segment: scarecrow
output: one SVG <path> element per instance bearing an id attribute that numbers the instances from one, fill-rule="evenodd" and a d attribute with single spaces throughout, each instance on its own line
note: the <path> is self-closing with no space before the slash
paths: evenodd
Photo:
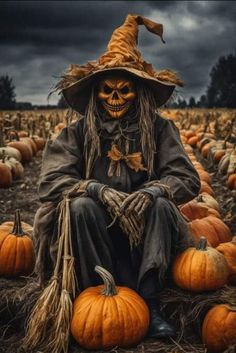
<path id="1" fill-rule="evenodd" d="M 101 283 L 94 271 L 95 265 L 101 265 L 112 273 L 117 283 L 135 289 L 145 300 L 150 310 L 151 319 L 149 337 L 175 336 L 175 330 L 163 317 L 157 302 L 157 294 L 165 284 L 172 257 L 192 242 L 185 223 L 176 206 L 194 198 L 198 193 L 200 184 L 198 175 L 185 152 L 180 139 L 179 133 L 173 122 L 158 115 L 157 109 L 169 99 L 177 85 L 183 85 L 174 72 L 167 70 L 156 72 L 150 63 L 145 62 L 137 48 L 138 25 L 144 25 L 148 31 L 158 35 L 162 40 L 163 26 L 141 16 L 135 15 L 128 15 L 123 25 L 114 31 L 105 53 L 96 61 L 82 66 L 72 65 L 62 78 L 58 85 L 70 107 L 80 114 L 80 119 L 63 130 L 55 141 L 48 141 L 44 154 L 39 186 L 39 196 L 43 203 L 36 216 L 34 236 L 37 256 L 36 271 L 43 276 L 55 263 L 55 259 L 58 255 L 57 206 L 69 191 L 71 197 L 68 216 L 70 220 L 69 226 L 71 235 L 70 250 L 73 255 L 75 272 L 80 290 Z"/>

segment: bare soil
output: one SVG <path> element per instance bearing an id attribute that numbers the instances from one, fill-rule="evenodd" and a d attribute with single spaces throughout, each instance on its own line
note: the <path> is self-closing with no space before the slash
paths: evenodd
<path id="1" fill-rule="evenodd" d="M 20 209 L 21 213 L 21 219 L 29 224 L 33 224 L 34 216 L 36 211 L 40 205 L 37 192 L 39 175 L 41 167 L 42 153 L 38 151 L 38 153 L 31 162 L 24 165 L 24 176 L 23 180 L 15 180 L 12 185 L 9 189 L 0 189 L 0 224 L 5 221 L 14 220 L 14 213 L 16 209 Z"/>

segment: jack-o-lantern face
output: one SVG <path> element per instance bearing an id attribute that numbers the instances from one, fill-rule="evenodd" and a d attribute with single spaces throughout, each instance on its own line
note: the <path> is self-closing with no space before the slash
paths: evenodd
<path id="1" fill-rule="evenodd" d="M 98 97 L 102 105 L 111 117 L 117 119 L 123 117 L 133 103 L 136 97 L 136 94 L 133 81 L 128 79 L 124 77 L 108 77 L 100 82 L 99 88 Z"/>

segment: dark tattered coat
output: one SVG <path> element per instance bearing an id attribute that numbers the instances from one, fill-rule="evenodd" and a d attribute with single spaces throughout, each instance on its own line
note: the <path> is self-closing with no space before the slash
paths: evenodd
<path id="1" fill-rule="evenodd" d="M 36 214 L 34 226 L 34 240 L 36 248 L 36 272 L 43 278 L 47 270 L 51 270 L 55 256 L 57 245 L 56 222 L 56 208 L 58 203 L 62 197 L 62 193 L 72 187 L 80 180 L 85 178 L 84 137 L 84 128 L 83 130 L 84 119 L 82 119 L 63 129 L 55 141 L 48 141 L 43 156 L 43 162 L 39 185 L 39 195 L 42 205 Z M 200 184 L 198 175 L 186 153 L 181 142 L 178 130 L 172 121 L 162 118 L 158 116 L 155 122 L 154 132 L 156 145 L 156 149 L 153 172 L 150 179 L 145 171 L 136 172 L 128 167 L 124 160 L 121 163 L 121 175 L 109 177 L 108 172 L 110 161 L 107 154 L 111 147 L 117 128 L 116 123 L 107 124 L 103 124 L 100 131 L 101 147 L 101 156 L 97 158 L 91 173 L 90 178 L 95 179 L 118 190 L 120 190 L 130 193 L 141 188 L 143 184 L 149 180 L 159 180 L 170 187 L 176 204 L 182 204 L 194 198 L 198 193 Z M 137 122 L 129 124 L 129 120 L 122 120 L 125 125 L 124 131 L 128 131 L 125 137 L 129 139 L 129 153 L 141 151 L 139 130 Z M 189 235 L 186 232 L 186 227 L 183 227 L 185 234 L 182 234 L 182 243 L 185 243 Z"/>

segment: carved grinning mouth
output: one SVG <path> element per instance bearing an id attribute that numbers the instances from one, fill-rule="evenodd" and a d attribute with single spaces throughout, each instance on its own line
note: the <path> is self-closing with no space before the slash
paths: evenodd
<path id="1" fill-rule="evenodd" d="M 121 111 L 128 107 L 130 104 L 130 102 L 126 102 L 125 104 L 121 105 L 116 105 L 118 106 L 111 105 L 105 102 L 103 102 L 103 104 L 108 110 L 115 111 Z"/>

